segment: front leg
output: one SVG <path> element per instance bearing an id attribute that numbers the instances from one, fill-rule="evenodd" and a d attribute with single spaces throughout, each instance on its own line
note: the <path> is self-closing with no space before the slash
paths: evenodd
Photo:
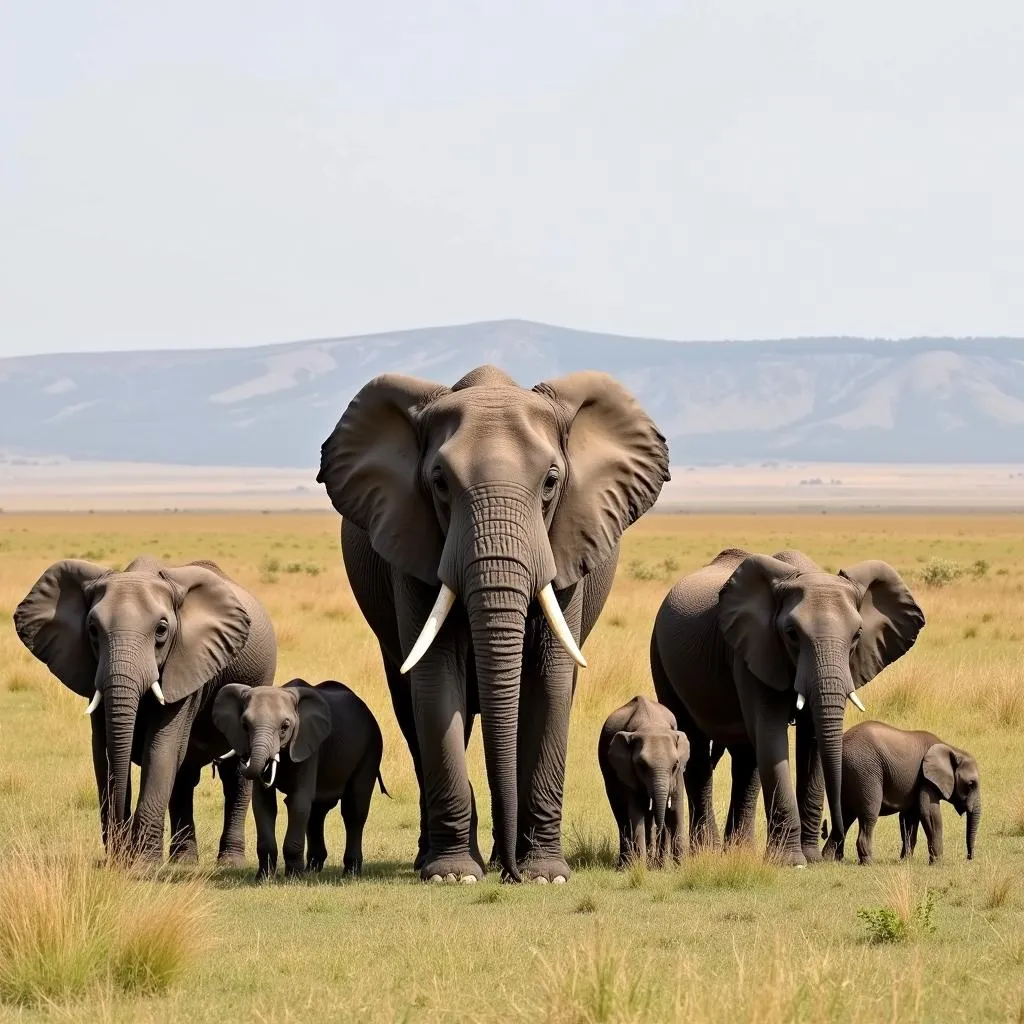
<path id="1" fill-rule="evenodd" d="M 192 864 L 198 862 L 198 848 L 194 816 L 194 791 L 200 777 L 201 767 L 196 764 L 184 763 L 177 773 L 169 802 L 169 809 L 171 830 L 170 845 L 170 858 L 173 862 Z"/>
<path id="2" fill-rule="evenodd" d="M 753 676 L 738 657 L 734 666 L 734 676 L 745 722 L 754 742 L 765 807 L 768 835 L 768 852 L 787 866 L 806 866 L 806 859 L 801 846 L 800 818 L 790 775 L 788 733 L 791 693 L 777 691 L 765 685 Z"/>
<path id="3" fill-rule="evenodd" d="M 276 835 L 277 801 L 276 789 L 266 788 L 260 785 L 252 793 L 252 803 L 257 835 L 257 856 L 258 862 L 257 881 L 272 877 L 276 873 L 278 853 Z"/>
<path id="4" fill-rule="evenodd" d="M 796 786 L 800 823 L 802 851 L 808 863 L 817 862 L 822 859 L 819 847 L 819 837 L 824 799 L 824 775 L 809 705 L 805 707 L 796 716 Z"/>
<path id="5" fill-rule="evenodd" d="M 686 836 L 684 814 L 685 789 L 682 778 L 682 772 L 680 772 L 680 778 L 675 791 L 672 795 L 671 801 L 672 805 L 666 812 L 666 827 L 668 838 L 668 852 L 675 863 L 681 863 L 685 856 L 686 850 Z"/>
<path id="6" fill-rule="evenodd" d="M 518 777 L 519 807 L 519 840 L 517 844 L 517 858 L 522 876 L 542 881 L 559 883 L 569 879 L 571 872 L 563 853 L 561 836 L 565 769 L 570 711 L 577 675 L 576 664 L 552 633 L 539 611 L 533 611 L 527 626 L 519 710 Z M 583 603 L 583 588 L 578 585 L 558 595 L 565 619 L 574 638 L 579 644 Z"/>
<path id="7" fill-rule="evenodd" d="M 628 809 L 630 837 L 629 841 L 628 862 L 637 863 L 645 865 L 648 859 L 647 828 L 648 820 L 647 811 L 648 799 L 646 794 L 631 792 L 629 798 L 629 805 Z"/>
<path id="8" fill-rule="evenodd" d="M 941 800 L 937 791 L 933 790 L 929 783 L 922 787 L 919 797 L 919 810 L 920 822 L 923 828 L 927 842 L 929 854 L 929 864 L 933 864 L 941 860 L 943 853 L 943 828 L 941 810 Z"/>
<path id="9" fill-rule="evenodd" d="M 288 814 L 286 831 L 283 847 L 286 877 L 302 874 L 305 870 L 305 840 L 316 787 L 316 757 L 311 757 L 297 767 L 293 791 L 284 798 Z"/>
<path id="10" fill-rule="evenodd" d="M 912 858 L 915 850 L 920 819 L 919 807 L 915 806 L 899 813 L 899 819 L 902 845 L 900 859 Z"/>
<path id="11" fill-rule="evenodd" d="M 229 867 L 245 867 L 245 821 L 253 794 L 253 782 L 244 776 L 241 759 L 235 756 L 218 766 L 224 800 L 223 826 L 218 849 L 218 865 Z"/>

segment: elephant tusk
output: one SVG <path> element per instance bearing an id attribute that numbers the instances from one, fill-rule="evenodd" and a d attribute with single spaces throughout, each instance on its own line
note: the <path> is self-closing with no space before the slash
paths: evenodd
<path id="1" fill-rule="evenodd" d="M 672 800 L 671 796 L 669 796 L 667 802 L 667 809 L 671 811 L 672 805 Z"/>
<path id="2" fill-rule="evenodd" d="M 805 705 L 806 701 L 805 697 L 802 693 L 798 693 L 796 699 L 796 708 L 798 711 L 802 710 Z"/>
<path id="3" fill-rule="evenodd" d="M 102 696 L 101 690 L 97 689 L 89 703 L 84 715 L 90 716 L 97 709 L 101 702 Z"/>
<path id="4" fill-rule="evenodd" d="M 538 602 L 553 633 L 579 667 L 586 668 L 587 664 L 574 639 L 555 596 L 552 584 L 548 583 L 537 595 Z"/>
<path id="5" fill-rule="evenodd" d="M 274 754 L 272 760 L 276 763 L 280 761 L 280 752 Z"/>
<path id="6" fill-rule="evenodd" d="M 226 753 L 222 755 L 218 758 L 215 759 L 218 761 L 224 761 L 236 755 L 236 752 L 233 748 Z"/>
<path id="7" fill-rule="evenodd" d="M 649 800 L 649 804 L 648 811 L 649 813 L 653 811 L 653 800 L 651 797 Z"/>
<path id="8" fill-rule="evenodd" d="M 247 759 L 243 762 L 243 769 L 248 769 L 250 766 L 251 758 Z"/>
<path id="9" fill-rule="evenodd" d="M 849 698 L 856 708 L 862 712 L 866 711 L 865 706 L 857 695 L 855 691 L 850 691 Z"/>
<path id="10" fill-rule="evenodd" d="M 157 680 L 152 684 L 150 689 L 161 705 L 166 703 L 165 699 L 159 680 Z"/>
<path id="11" fill-rule="evenodd" d="M 456 593 L 442 582 L 438 596 L 421 632 L 407 658 L 400 669 L 401 674 L 406 674 L 415 666 L 427 651 L 438 634 L 456 599 Z"/>
<path id="12" fill-rule="evenodd" d="M 265 788 L 271 788 L 274 784 L 276 776 L 277 764 L 277 756 L 270 763 L 270 777 L 268 781 L 264 783 Z"/>

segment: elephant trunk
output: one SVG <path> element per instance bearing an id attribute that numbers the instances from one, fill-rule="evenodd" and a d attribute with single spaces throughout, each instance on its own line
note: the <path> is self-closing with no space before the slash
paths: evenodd
<path id="1" fill-rule="evenodd" d="M 244 761 L 243 774 L 249 780 L 258 780 L 264 773 L 268 764 L 275 755 L 279 754 L 279 744 L 277 732 L 273 728 L 263 727 L 254 731 L 251 737 L 248 763 Z"/>
<path id="2" fill-rule="evenodd" d="M 123 667 L 112 666 L 104 691 L 105 697 L 103 704 L 105 713 L 108 771 L 106 794 L 109 842 L 116 848 L 124 846 L 128 838 L 126 823 L 131 811 L 127 806 L 127 795 L 131 766 L 131 757 L 135 725 L 143 688 Z"/>
<path id="3" fill-rule="evenodd" d="M 654 827 L 654 839 L 652 845 L 652 851 L 656 856 L 660 857 L 665 845 L 667 804 L 671 790 L 669 784 L 669 772 L 662 772 L 653 776 L 651 780 L 650 797 L 652 806 L 651 811 Z"/>
<path id="4" fill-rule="evenodd" d="M 968 860 L 972 860 L 974 855 L 975 843 L 980 822 L 981 812 L 981 805 L 979 799 L 974 806 L 967 811 L 966 819 L 966 854 Z"/>
<path id="5" fill-rule="evenodd" d="M 845 832 L 841 803 L 843 730 L 845 706 L 853 685 L 849 670 L 848 649 L 844 643 L 836 641 L 817 645 L 812 650 L 813 665 L 807 667 L 813 675 L 799 689 L 812 695 L 812 714 L 823 772 L 824 785 L 832 821 L 832 835 L 837 841 Z"/>

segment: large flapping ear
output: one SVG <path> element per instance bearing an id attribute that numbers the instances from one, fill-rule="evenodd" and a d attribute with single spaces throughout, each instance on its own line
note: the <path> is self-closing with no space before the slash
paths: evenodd
<path id="1" fill-rule="evenodd" d="M 794 567 L 770 556 L 757 554 L 749 556 L 740 563 L 723 586 L 719 595 L 719 627 L 723 636 L 754 676 L 773 689 L 783 691 L 789 689 L 793 680 L 793 666 L 779 635 L 775 620 L 777 609 L 777 587 L 781 581 L 798 574 Z"/>
<path id="2" fill-rule="evenodd" d="M 174 703 L 193 693 L 226 668 L 241 650 L 248 638 L 250 627 L 250 618 L 232 585 L 221 576 L 205 567 L 191 565 L 161 570 L 161 577 L 171 584 L 178 621 L 176 632 L 162 668 L 160 682 L 166 703 Z"/>
<path id="3" fill-rule="evenodd" d="M 294 734 L 289 747 L 289 755 L 292 761 L 298 763 L 306 760 L 316 752 L 330 733 L 332 725 L 330 707 L 327 701 L 314 687 L 303 681 L 291 681 L 284 688 L 294 690 L 299 721 L 299 725 Z"/>
<path id="4" fill-rule="evenodd" d="M 112 571 L 91 562 L 80 560 L 64 560 L 50 565 L 15 610 L 13 618 L 17 634 L 28 649 L 66 686 L 78 695 L 91 697 L 95 690 L 97 662 L 88 636 L 86 618 L 91 606 L 90 585 Z"/>
<path id="5" fill-rule="evenodd" d="M 957 756 L 954 750 L 945 743 L 936 743 L 929 747 L 923 759 L 922 770 L 924 777 L 938 789 L 944 799 L 949 800 L 953 792 L 957 765 Z"/>
<path id="6" fill-rule="evenodd" d="M 444 540 L 431 499 L 425 492 L 420 479 L 421 443 L 418 426 L 421 411 L 449 390 L 433 382 L 398 374 L 386 374 L 373 379 L 358 392 L 323 445 L 317 482 L 323 483 L 337 512 L 368 533 L 373 549 L 391 565 L 425 582 L 435 583 Z"/>
<path id="7" fill-rule="evenodd" d="M 227 742 L 227 747 L 233 749 L 243 761 L 248 760 L 250 752 L 248 734 L 242 724 L 241 718 L 253 688 L 242 684 L 228 684 L 220 688 L 214 700 L 212 711 L 212 716 L 215 727 L 222 733 Z"/>
<path id="8" fill-rule="evenodd" d="M 862 592 L 860 607 L 863 628 L 861 636 L 851 653 L 851 672 L 856 686 L 862 686 L 887 666 L 907 652 L 914 643 L 925 622 L 924 614 L 899 574 L 889 564 L 879 560 L 867 560 L 841 570 L 839 575 L 854 582 Z"/>
<path id="9" fill-rule="evenodd" d="M 588 370 L 538 384 L 532 389 L 550 400 L 567 427 L 564 443 L 567 472 L 549 532 L 556 567 L 555 590 L 567 587 L 609 559 L 624 530 L 653 506 L 670 474 L 667 442 L 633 396 L 609 374 Z"/>
<path id="10" fill-rule="evenodd" d="M 623 784 L 631 788 L 636 787 L 637 779 L 633 762 L 633 744 L 636 734 L 629 731 L 619 731 L 614 734 L 608 747 L 608 759 L 617 776 Z"/>
<path id="11" fill-rule="evenodd" d="M 675 738 L 676 748 L 679 758 L 679 771 L 682 772 L 685 768 L 690 756 L 690 745 L 687 736 L 682 731 L 675 731 Z"/>

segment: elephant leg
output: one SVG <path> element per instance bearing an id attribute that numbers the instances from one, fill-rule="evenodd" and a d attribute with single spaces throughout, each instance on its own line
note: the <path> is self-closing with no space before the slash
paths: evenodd
<path id="1" fill-rule="evenodd" d="M 713 806 L 713 769 L 711 761 L 711 742 L 709 737 L 692 726 L 687 733 L 690 746 L 690 758 L 684 770 L 684 785 L 688 799 L 690 827 L 689 832 L 691 853 L 704 848 L 715 849 L 721 844 Z"/>
<path id="2" fill-rule="evenodd" d="M 666 828 L 668 840 L 668 852 L 675 863 L 681 863 L 685 856 L 687 843 L 685 829 L 684 803 L 685 799 L 685 789 L 681 776 L 676 789 L 672 796 L 672 806 L 667 809 L 666 816 Z"/>
<path id="3" fill-rule="evenodd" d="M 647 812 L 646 799 L 642 805 L 635 794 L 631 794 L 629 800 L 630 837 L 629 846 L 629 861 L 635 863 L 646 864 L 648 855 L 647 838 Z"/>
<path id="4" fill-rule="evenodd" d="M 253 782 L 244 776 L 240 759 L 235 757 L 219 766 L 218 774 L 220 778 L 224 801 L 223 825 L 218 850 L 218 864 L 228 867 L 245 867 L 245 823 L 253 792 Z"/>
<path id="5" fill-rule="evenodd" d="M 561 832 L 569 719 L 576 676 L 576 665 L 558 642 L 547 645 L 542 639 L 540 649 L 524 664 L 519 711 L 518 775 L 519 811 L 519 835 L 517 845 L 517 859 L 524 877 L 551 882 L 567 881 L 572 874 L 563 852 Z M 577 589 L 563 612 L 573 636 L 579 636 L 582 610 L 582 587 Z M 541 636 L 546 636 L 548 627 L 544 623 Z"/>
<path id="6" fill-rule="evenodd" d="M 425 862 L 429 848 L 427 821 L 426 788 L 424 779 L 423 766 L 416 730 L 416 724 L 411 691 L 408 678 L 400 673 L 399 666 L 392 662 L 381 644 L 381 649 L 385 672 L 394 711 L 401 731 L 411 754 L 418 787 L 420 822 L 416 856 L 414 860 L 414 870 L 420 870 Z"/>
<path id="7" fill-rule="evenodd" d="M 873 832 L 878 819 L 878 814 L 872 810 L 865 810 L 858 819 L 858 833 L 856 845 L 859 863 L 863 865 L 871 865 L 873 858 Z"/>
<path id="8" fill-rule="evenodd" d="M 335 804 L 329 801 L 314 801 L 311 807 L 306 832 L 306 871 L 320 872 L 326 864 L 328 853 L 325 840 L 325 820 Z"/>
<path id="9" fill-rule="evenodd" d="M 287 825 L 282 849 L 285 866 L 285 876 L 290 877 L 303 874 L 305 867 L 304 857 L 306 832 L 312 808 L 311 787 L 301 786 L 284 798 L 287 811 Z"/>
<path id="10" fill-rule="evenodd" d="M 801 830 L 801 847 L 808 864 L 822 860 L 819 844 L 822 813 L 824 801 L 824 776 L 810 709 L 806 708 L 797 714 L 796 725 L 796 788 Z"/>
<path id="11" fill-rule="evenodd" d="M 198 862 L 198 847 L 194 816 L 194 792 L 200 778 L 201 766 L 186 763 L 177 771 L 169 801 L 170 831 L 170 861 L 178 863 L 194 864 Z"/>
<path id="12" fill-rule="evenodd" d="M 260 785 L 252 792 L 252 806 L 256 826 L 258 866 L 256 880 L 272 877 L 276 873 L 278 854 L 276 835 L 277 803 L 276 789 L 268 789 Z"/>
<path id="13" fill-rule="evenodd" d="M 104 849 L 108 850 L 109 826 L 110 817 L 109 810 L 109 793 L 108 764 L 106 749 L 106 735 L 105 720 L 102 712 L 98 711 L 91 716 L 91 742 L 94 773 L 96 783 L 100 815 L 101 833 Z M 130 799 L 128 799 L 124 820 L 128 820 L 130 813 Z"/>
<path id="14" fill-rule="evenodd" d="M 629 802 L 627 793 L 610 766 L 602 761 L 600 766 L 610 807 L 615 820 L 619 839 L 619 852 L 617 864 L 618 869 L 624 868 L 629 860 L 630 853 L 631 831 L 629 811 Z"/>
<path id="15" fill-rule="evenodd" d="M 899 818 L 902 844 L 900 858 L 907 859 L 913 856 L 916 845 L 920 813 L 916 806 L 900 813 Z"/>
<path id="16" fill-rule="evenodd" d="M 926 788 L 922 788 L 919 807 L 920 822 L 925 834 L 929 853 L 929 864 L 933 864 L 941 860 L 943 853 L 943 829 L 940 800 Z"/>
<path id="17" fill-rule="evenodd" d="M 753 746 L 748 744 L 736 744 L 729 747 L 732 788 L 724 839 L 727 846 L 732 844 L 749 845 L 754 841 L 754 822 L 760 785 L 757 769 L 757 760 Z"/>
<path id="18" fill-rule="evenodd" d="M 144 748 L 138 805 L 133 816 L 133 841 L 140 856 L 150 860 L 158 860 L 162 856 L 164 827 L 169 805 L 177 774 L 184 760 L 189 733 L 197 710 L 197 703 L 190 698 L 177 704 L 161 708 L 147 733 Z"/>
<path id="19" fill-rule="evenodd" d="M 341 814 L 345 825 L 346 843 L 343 860 L 344 874 L 358 876 L 362 873 L 363 856 L 362 843 L 364 828 L 368 817 L 376 775 L 376 770 L 372 767 L 350 780 L 341 801 Z"/>

